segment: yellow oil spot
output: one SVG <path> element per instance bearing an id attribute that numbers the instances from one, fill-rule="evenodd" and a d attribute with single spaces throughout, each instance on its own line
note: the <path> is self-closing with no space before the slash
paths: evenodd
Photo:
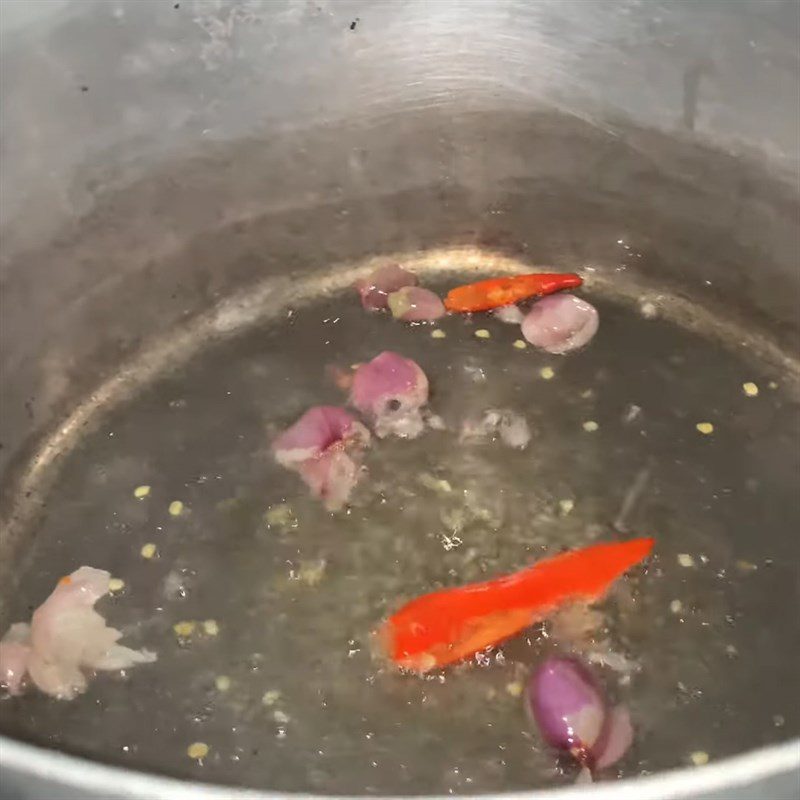
<path id="1" fill-rule="evenodd" d="M 512 346 L 518 349 L 523 350 L 521 349 L 526 349 L 527 345 L 527 343 L 522 339 L 518 339 L 514 341 Z"/>
<path id="2" fill-rule="evenodd" d="M 753 563 L 746 560 L 741 559 L 736 561 L 736 568 L 742 572 L 751 572 L 757 570 L 757 565 Z"/>
<path id="3" fill-rule="evenodd" d="M 109 591 L 113 593 L 122 591 L 125 587 L 125 583 L 122 579 L 113 577 L 109 579 Z"/>
<path id="4" fill-rule="evenodd" d="M 694 766 L 702 766 L 708 764 L 709 760 L 709 754 L 704 751 L 696 751 L 691 753 L 689 758 L 691 762 Z"/>
<path id="5" fill-rule="evenodd" d="M 751 397 L 756 397 L 759 393 L 759 388 L 756 383 L 752 382 L 745 382 L 742 386 L 743 391 L 746 396 Z"/>
<path id="6" fill-rule="evenodd" d="M 584 431 L 589 432 L 596 432 L 599 428 L 599 424 L 593 420 L 589 420 L 584 422 L 582 426 Z"/>
<path id="7" fill-rule="evenodd" d="M 171 502 L 168 508 L 169 514 L 176 517 L 182 515 L 184 508 L 184 504 L 180 500 L 176 500 Z"/>
<path id="8" fill-rule="evenodd" d="M 141 557 L 147 559 L 151 559 L 156 556 L 157 552 L 157 546 L 153 543 L 147 543 L 141 547 L 140 553 Z"/>
<path id="9" fill-rule="evenodd" d="M 559 500 L 559 509 L 562 516 L 566 516 L 570 514 L 574 508 L 575 502 L 571 499 L 568 498 Z"/>
<path id="10" fill-rule="evenodd" d="M 207 757 L 210 749 L 206 743 L 200 742 L 196 742 L 188 745 L 186 752 L 188 757 L 195 760 L 201 760 Z"/>
<path id="11" fill-rule="evenodd" d="M 680 614 L 683 609 L 682 603 L 679 599 L 675 599 L 671 601 L 670 606 L 669 606 L 671 613 L 676 614 Z"/>
<path id="12" fill-rule="evenodd" d="M 481 339 L 487 339 L 491 338 L 491 334 L 489 330 L 485 329 L 479 329 L 474 332 L 475 337 Z"/>
<path id="13" fill-rule="evenodd" d="M 694 568 L 696 563 L 692 555 L 685 553 L 680 553 L 677 557 L 678 564 L 682 567 L 687 568 Z"/>
<path id="14" fill-rule="evenodd" d="M 714 427 L 712 423 L 708 422 L 701 422 L 696 424 L 696 428 L 701 434 L 705 435 L 709 435 L 713 433 Z"/>
<path id="15" fill-rule="evenodd" d="M 431 333 L 431 337 L 435 339 L 441 339 L 446 338 L 446 333 L 443 329 L 435 328 Z"/>
<path id="16" fill-rule="evenodd" d="M 223 693 L 229 691 L 231 684 L 231 680 L 228 676 L 224 675 L 218 675 L 215 680 L 215 686 L 218 691 Z"/>
<path id="17" fill-rule="evenodd" d="M 505 688 L 506 692 L 511 696 L 516 698 L 521 696 L 523 692 L 524 688 L 523 684 L 519 681 L 515 681 L 507 684 Z"/>
<path id="18" fill-rule="evenodd" d="M 219 626 L 216 620 L 212 619 L 207 620 L 203 621 L 202 625 L 204 633 L 209 636 L 214 637 L 218 635 L 219 631 Z"/>
<path id="19" fill-rule="evenodd" d="M 188 638 L 192 635 L 196 627 L 196 621 L 187 620 L 185 621 L 181 621 L 173 625 L 173 630 L 177 637 L 184 639 Z"/>
<path id="20" fill-rule="evenodd" d="M 552 367 L 546 366 L 541 369 L 539 373 L 541 378 L 544 380 L 551 380 L 555 376 L 555 372 Z"/>
<path id="21" fill-rule="evenodd" d="M 775 390 L 777 389 L 779 385 L 777 382 L 773 381 L 769 381 L 768 386 L 769 390 Z"/>
<path id="22" fill-rule="evenodd" d="M 262 704 L 269 707 L 275 705 L 281 698 L 281 691 L 273 689 L 266 691 L 262 697 Z"/>
<path id="23" fill-rule="evenodd" d="M 151 487 L 148 485 L 142 485 L 134 488 L 134 494 L 135 498 L 139 499 L 143 499 L 149 495 L 151 491 Z"/>

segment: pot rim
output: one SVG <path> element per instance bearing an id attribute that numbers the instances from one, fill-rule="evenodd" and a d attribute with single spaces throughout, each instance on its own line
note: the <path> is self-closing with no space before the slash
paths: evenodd
<path id="1" fill-rule="evenodd" d="M 183 780 L 101 763 L 0 736 L 0 763 L 2 770 L 36 778 L 42 781 L 81 789 L 87 793 L 99 792 L 106 796 L 110 786 L 116 787 L 120 797 L 154 800 L 161 798 L 172 800 L 253 800 L 260 798 L 285 798 L 288 792 L 234 787 Z M 587 797 L 587 790 L 595 800 L 647 800 L 695 797 L 702 793 L 752 784 L 760 780 L 797 771 L 800 780 L 800 737 L 780 744 L 761 748 L 742 754 L 722 759 L 701 767 L 682 767 L 651 775 L 594 785 L 507 793 L 502 794 L 503 800 L 534 800 L 538 798 L 556 798 L 560 800 L 576 800 Z M 299 792 L 294 796 L 327 800 L 337 795 L 317 795 Z M 453 800 L 448 797 L 431 795 L 426 800 Z M 483 797 L 499 796 L 488 794 Z"/>

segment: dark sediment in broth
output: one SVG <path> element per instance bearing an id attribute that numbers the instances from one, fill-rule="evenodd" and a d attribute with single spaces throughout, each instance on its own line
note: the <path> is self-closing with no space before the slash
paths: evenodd
<path id="1" fill-rule="evenodd" d="M 103 760 L 203 780 L 300 791 L 406 793 L 521 789 L 568 781 L 529 723 L 517 694 L 532 665 L 559 646 L 539 625 L 477 662 L 419 677 L 398 674 L 373 654 L 370 634 L 386 615 L 417 594 L 517 570 L 550 552 L 625 535 L 654 535 L 657 555 L 622 581 L 604 605 L 612 647 L 639 665 L 632 674 L 599 671 L 613 696 L 629 704 L 636 728 L 635 746 L 608 778 L 686 764 L 696 752 L 714 759 L 796 735 L 800 722 L 792 703 L 798 647 L 793 617 L 797 539 L 783 534 L 800 528 L 800 510 L 795 500 L 797 404 L 782 388 L 780 371 L 662 318 L 645 319 L 635 308 L 587 293 L 600 310 L 600 331 L 589 348 L 561 358 L 513 346 L 520 329 L 486 317 L 449 317 L 436 325 L 447 336 L 434 340 L 431 326 L 409 326 L 363 312 L 354 293 L 321 297 L 215 345 L 147 386 L 135 399 L 116 409 L 61 462 L 42 518 L 19 566 L 15 590 L 4 598 L 3 625 L 29 616 L 60 576 L 88 563 L 125 580 L 125 590 L 102 603 L 102 610 L 132 645 L 157 650 L 159 662 L 133 669 L 123 678 L 101 675 L 78 700 L 61 704 L 34 692 L 1 701 L 3 732 Z M 416 360 L 431 380 L 431 407 L 448 425 L 412 441 L 389 439 L 373 443 L 349 511 L 329 515 L 294 475 L 273 463 L 270 439 L 312 405 L 342 401 L 325 368 L 363 362 L 388 348 Z M 507 449 L 498 441 L 459 443 L 457 432 L 464 419 L 490 408 L 512 409 L 526 417 L 533 435 L 526 450 Z M 200 622 L 188 640 L 177 637 L 173 625 L 190 619 Z M 211 748 L 200 765 L 186 755 L 193 741 Z M 149 542 L 157 547 L 154 559 L 139 555 Z M 152 487 L 147 498 L 133 497 L 140 484 Z M 185 505 L 177 516 L 167 510 L 176 499 Z M 754 398 L 742 389 L 749 381 L 760 389 Z M 695 427 L 705 421 L 714 427 L 706 436 Z"/>

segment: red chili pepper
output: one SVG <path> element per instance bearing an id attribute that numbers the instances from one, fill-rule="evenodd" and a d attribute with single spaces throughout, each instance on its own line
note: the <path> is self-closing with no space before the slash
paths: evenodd
<path id="1" fill-rule="evenodd" d="M 488 581 L 424 595 L 408 603 L 384 623 L 378 633 L 378 639 L 390 659 L 398 666 L 421 673 L 466 658 L 487 647 L 499 643 L 547 616 L 563 604 L 576 601 L 594 602 L 603 597 L 616 579 L 650 553 L 655 541 L 649 537 L 624 542 L 598 544 L 543 560 L 519 572 Z"/>
<path id="2" fill-rule="evenodd" d="M 538 273 L 489 279 L 455 288 L 447 294 L 444 303 L 447 310 L 457 312 L 478 312 L 513 304 L 532 297 L 548 295 L 561 290 L 582 286 L 582 277 L 572 273 Z"/>

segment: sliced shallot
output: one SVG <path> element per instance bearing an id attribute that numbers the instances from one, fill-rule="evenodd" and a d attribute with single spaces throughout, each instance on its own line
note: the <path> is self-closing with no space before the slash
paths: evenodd
<path id="1" fill-rule="evenodd" d="M 596 309 L 589 303 L 573 295 L 567 294 L 547 296 L 535 303 L 523 321 L 521 328 L 524 338 L 533 345 L 553 354 L 563 354 L 584 346 L 592 339 L 599 327 L 599 317 Z"/>
<path id="2" fill-rule="evenodd" d="M 581 767 L 593 770 L 608 767 L 620 759 L 632 744 L 633 730 L 628 712 L 624 707 L 610 708 L 597 680 L 588 667 L 576 658 L 554 656 L 548 658 L 536 669 L 529 682 L 524 695 L 525 708 L 536 723 L 545 741 L 552 747 L 573 757 Z"/>
<path id="3" fill-rule="evenodd" d="M 429 385 L 425 373 L 415 362 L 396 353 L 385 351 L 366 364 L 360 365 L 354 375 L 350 397 L 351 404 L 368 418 L 378 437 L 382 438 L 390 434 L 413 439 L 422 432 L 424 425 L 422 410 L 428 399 Z"/>
<path id="4" fill-rule="evenodd" d="M 56 698 L 69 700 L 86 690 L 88 684 L 87 673 L 99 670 L 117 671 L 140 663 L 149 663 L 156 660 L 156 655 L 145 650 L 134 650 L 117 644 L 123 633 L 105 624 L 105 620 L 94 608 L 94 604 L 109 591 L 110 573 L 85 566 L 61 579 L 49 597 L 34 611 L 30 626 L 22 623 L 11 626 L 0 644 L 0 679 L 11 694 L 19 693 L 24 674 L 42 691 Z"/>
<path id="5" fill-rule="evenodd" d="M 365 278 L 358 280 L 356 284 L 364 308 L 370 310 L 380 310 L 388 307 L 388 296 L 404 287 L 416 285 L 417 279 L 414 274 L 395 264 L 389 264 L 378 268 Z"/>
<path id="6" fill-rule="evenodd" d="M 388 296 L 388 305 L 394 318 L 412 322 L 417 321 L 430 321 L 438 319 L 446 313 L 444 305 L 440 298 L 432 291 L 416 286 L 407 286 L 393 293 Z"/>
<path id="7" fill-rule="evenodd" d="M 338 510 L 346 504 L 361 474 L 361 462 L 364 450 L 370 439 L 369 431 L 345 409 L 332 406 L 318 406 L 310 409 L 273 442 L 272 449 L 277 462 L 288 469 L 297 472 L 316 497 L 322 499 L 328 509 L 333 511 Z"/>

